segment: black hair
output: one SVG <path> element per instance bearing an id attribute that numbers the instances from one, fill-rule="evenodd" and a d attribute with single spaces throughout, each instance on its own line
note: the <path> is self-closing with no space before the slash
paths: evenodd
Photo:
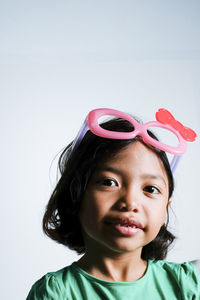
<path id="1" fill-rule="evenodd" d="M 78 147 L 70 154 L 72 143 L 67 146 L 62 153 L 59 159 L 58 165 L 61 176 L 49 200 L 43 219 L 43 229 L 46 235 L 80 254 L 85 253 L 85 247 L 79 217 L 79 212 L 83 196 L 90 178 L 97 166 L 100 162 L 107 159 L 136 141 L 144 143 L 141 137 L 138 136 L 133 139 L 121 140 L 110 139 L 99 137 L 88 131 Z M 167 223 L 162 226 L 156 238 L 142 249 L 142 258 L 146 260 L 151 259 L 157 260 L 166 258 L 167 252 L 169 247 L 175 239 L 174 235 L 168 231 L 168 218 Z M 101 124 L 102 128 L 114 131 L 118 131 L 129 132 L 134 130 L 133 125 L 126 120 L 119 118 L 113 118 Z M 154 151 L 157 156 L 161 159 L 168 178 L 169 190 L 169 199 L 171 198 L 174 188 L 174 183 L 168 159 L 166 153 L 150 145 L 144 144 Z M 153 138 L 158 140 L 152 132 L 148 130 L 148 134 Z"/>

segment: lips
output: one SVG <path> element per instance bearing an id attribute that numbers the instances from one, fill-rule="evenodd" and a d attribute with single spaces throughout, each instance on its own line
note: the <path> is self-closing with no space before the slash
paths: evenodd
<path id="1" fill-rule="evenodd" d="M 140 222 L 134 218 L 126 217 L 120 217 L 118 218 L 107 218 L 106 217 L 105 224 L 109 226 L 113 232 L 115 232 L 122 237 L 130 237 L 134 236 L 138 234 L 144 230 L 144 227 L 141 222 Z"/>
<path id="2" fill-rule="evenodd" d="M 105 221 L 106 224 L 114 225 L 124 227 L 126 227 L 140 229 L 144 229 L 144 227 L 141 222 L 140 222 L 133 218 L 124 217 L 121 217 L 117 218 L 107 218 Z"/>

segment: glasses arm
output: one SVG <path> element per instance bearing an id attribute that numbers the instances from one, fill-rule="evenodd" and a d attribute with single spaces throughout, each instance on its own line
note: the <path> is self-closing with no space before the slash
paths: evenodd
<path id="1" fill-rule="evenodd" d="M 177 166 L 182 156 L 180 155 L 174 155 L 174 156 L 170 164 L 171 172 L 174 173 Z"/>
<path id="2" fill-rule="evenodd" d="M 89 128 L 88 129 L 87 119 L 88 118 L 86 118 L 81 127 L 76 137 L 73 142 L 71 148 L 70 155 L 71 157 L 72 152 L 76 149 L 82 140 Z"/>

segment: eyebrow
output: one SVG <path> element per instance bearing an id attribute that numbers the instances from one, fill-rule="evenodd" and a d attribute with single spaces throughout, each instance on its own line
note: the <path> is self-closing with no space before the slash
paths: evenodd
<path id="1" fill-rule="evenodd" d="M 100 171 L 107 171 L 115 173 L 121 175 L 123 172 L 121 170 L 108 166 L 104 166 L 97 169 Z"/>
<path id="2" fill-rule="evenodd" d="M 151 174 L 144 174 L 140 177 L 143 179 L 152 179 L 161 180 L 166 186 L 166 182 L 164 178 L 162 178 L 164 177 L 159 175 L 155 174 L 157 175 Z"/>
<path id="3" fill-rule="evenodd" d="M 140 176 L 142 177 L 140 178 L 145 179 L 153 179 L 162 181 L 165 185 L 165 186 L 167 185 L 165 180 L 163 176 L 157 174 L 153 174 L 147 173 Z M 123 172 L 119 169 L 108 166 L 103 166 L 99 168 L 99 171 L 107 171 L 115 173 L 119 175 L 122 175 Z"/>

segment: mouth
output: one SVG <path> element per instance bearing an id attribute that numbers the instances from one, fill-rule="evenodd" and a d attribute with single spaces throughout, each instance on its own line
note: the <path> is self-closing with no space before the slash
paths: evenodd
<path id="1" fill-rule="evenodd" d="M 110 218 L 106 219 L 105 224 L 109 225 L 115 229 L 118 232 L 123 235 L 127 235 L 130 236 L 135 234 L 143 230 L 144 230 L 144 226 L 138 221 L 134 219 L 130 218 L 126 218 L 125 217 L 121 218 Z"/>

